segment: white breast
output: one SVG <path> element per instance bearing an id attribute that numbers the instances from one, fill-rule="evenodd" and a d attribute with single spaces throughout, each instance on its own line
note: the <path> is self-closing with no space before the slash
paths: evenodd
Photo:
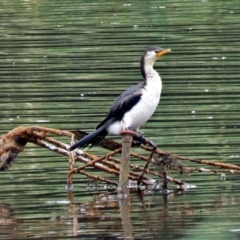
<path id="1" fill-rule="evenodd" d="M 156 76 L 153 77 L 155 77 L 153 81 L 148 81 L 147 84 L 143 90 L 143 93 L 141 98 L 139 102 L 128 112 L 124 115 L 122 122 L 122 126 L 125 130 L 125 128 L 129 128 L 135 131 L 139 131 L 138 130 L 144 123 L 148 121 L 155 111 L 159 103 L 162 87 L 162 85 L 160 77 L 156 78 Z"/>

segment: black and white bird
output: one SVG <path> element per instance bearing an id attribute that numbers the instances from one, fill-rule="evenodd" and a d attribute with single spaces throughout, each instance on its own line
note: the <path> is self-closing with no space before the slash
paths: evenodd
<path id="1" fill-rule="evenodd" d="M 114 101 L 106 118 L 98 125 L 94 131 L 83 138 L 70 147 L 70 150 L 73 150 L 77 148 L 83 148 L 91 144 L 92 146 L 100 142 L 103 138 L 109 134 L 116 135 L 120 135 L 122 130 L 132 130 L 138 132 L 139 128 L 146 122 L 147 122 L 152 115 L 155 111 L 159 103 L 161 94 L 162 87 L 162 83 L 161 78 L 157 71 L 153 70 L 153 66 L 156 60 L 167 53 L 171 52 L 171 49 L 164 49 L 157 47 L 151 47 L 146 50 L 141 59 L 141 73 L 145 81 L 129 88 L 124 92 Z"/>

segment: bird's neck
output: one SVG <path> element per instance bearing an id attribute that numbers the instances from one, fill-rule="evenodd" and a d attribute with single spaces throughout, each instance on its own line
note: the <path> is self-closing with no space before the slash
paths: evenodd
<path id="1" fill-rule="evenodd" d="M 141 69 L 142 75 L 145 81 L 145 83 L 148 83 L 154 81 L 154 82 L 157 81 L 161 81 L 161 79 L 157 71 L 154 70 L 153 66 L 154 62 L 143 60 L 145 59 L 142 59 L 141 64 Z"/>

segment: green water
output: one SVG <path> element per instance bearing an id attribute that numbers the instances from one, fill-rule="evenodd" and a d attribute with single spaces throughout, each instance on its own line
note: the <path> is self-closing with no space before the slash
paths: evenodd
<path id="1" fill-rule="evenodd" d="M 155 114 L 141 129 L 147 137 L 156 142 L 162 150 L 194 158 L 222 161 L 235 164 L 239 163 L 239 146 L 240 92 L 239 69 L 240 44 L 239 39 L 240 6 L 238 1 L 196 1 L 75 1 L 60 0 L 10 1 L 2 0 L 0 11 L 0 33 L 1 37 L 0 52 L 0 130 L 1 135 L 20 125 L 28 126 L 35 125 L 71 130 L 80 129 L 90 132 L 103 119 L 114 99 L 126 88 L 142 80 L 139 69 L 139 59 L 147 47 L 154 45 L 172 49 L 172 53 L 165 56 L 155 64 L 155 68 L 161 75 L 163 82 L 161 102 Z M 96 190 L 91 182 L 88 190 L 88 180 L 83 176 L 74 176 L 74 200 L 71 204 L 65 188 L 68 168 L 68 159 L 35 146 L 29 143 L 24 152 L 20 154 L 12 167 L 7 171 L 0 173 L 0 239 L 52 238 L 61 239 L 77 238 L 88 239 L 104 238 L 119 239 L 130 236 L 136 239 L 239 239 L 239 179 L 237 175 L 228 176 L 225 182 L 220 181 L 220 175 L 197 173 L 177 177 L 198 187 L 189 191 L 164 197 L 159 192 L 147 193 L 141 200 L 134 191 L 131 195 L 130 209 L 121 206 L 114 195 L 106 196 L 97 196 L 106 192 L 102 187 Z M 100 154 L 99 148 L 92 148 L 91 153 Z"/>

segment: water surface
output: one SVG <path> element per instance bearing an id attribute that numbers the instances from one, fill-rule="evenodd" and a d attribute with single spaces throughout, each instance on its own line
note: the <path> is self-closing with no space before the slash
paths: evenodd
<path id="1" fill-rule="evenodd" d="M 239 162 L 238 140 L 239 130 L 239 94 L 240 90 L 239 75 L 239 1 L 145 1 L 47 1 L 3 1 L 0 11 L 1 18 L 0 83 L 0 96 L 1 100 L 0 117 L 1 135 L 20 125 L 36 125 L 70 130 L 81 129 L 90 132 L 106 114 L 113 100 L 126 88 L 142 80 L 139 69 L 139 59 L 146 48 L 153 45 L 172 49 L 172 53 L 166 56 L 156 63 L 155 67 L 160 73 L 163 80 L 163 90 L 160 104 L 152 119 L 141 128 L 145 135 L 155 141 L 162 150 L 194 158 L 222 161 L 235 164 Z M 134 191 L 131 195 L 130 208 L 118 202 L 115 195 L 99 195 L 107 192 L 102 184 L 96 190 L 93 182 L 88 189 L 88 179 L 80 175 L 74 177 L 73 203 L 65 190 L 68 167 L 68 162 L 66 158 L 30 144 L 19 156 L 10 170 L 0 173 L 0 239 L 48 238 L 67 239 L 74 236 L 96 239 L 105 237 L 116 238 L 132 235 L 136 239 L 180 239 L 239 238 L 239 177 L 235 175 L 228 176 L 225 182 L 220 181 L 220 176 L 203 173 L 186 174 L 182 176 L 172 173 L 176 177 L 198 187 L 189 191 L 164 196 L 158 191 L 148 193 L 141 199 Z M 101 154 L 100 148 L 91 148 L 92 153 Z"/>

